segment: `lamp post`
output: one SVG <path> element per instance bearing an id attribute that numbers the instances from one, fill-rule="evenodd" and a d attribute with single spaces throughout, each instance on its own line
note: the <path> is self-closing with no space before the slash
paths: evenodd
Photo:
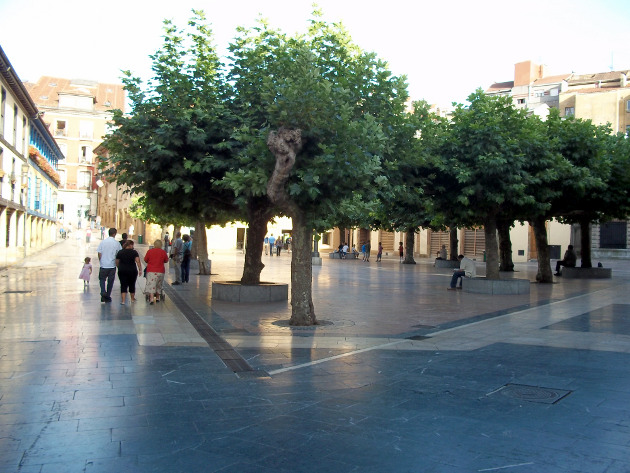
<path id="1" fill-rule="evenodd" d="M 27 219 L 28 197 L 28 178 L 29 168 L 28 164 L 22 164 L 21 169 L 22 176 L 21 195 L 22 204 L 24 209 L 23 212 L 23 255 L 25 259 L 27 255 L 27 244 L 26 223 Z"/>

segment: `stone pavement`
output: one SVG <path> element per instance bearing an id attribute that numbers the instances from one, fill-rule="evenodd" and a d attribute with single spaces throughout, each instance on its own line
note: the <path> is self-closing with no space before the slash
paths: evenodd
<path id="1" fill-rule="evenodd" d="M 289 328 L 290 303 L 238 304 L 210 300 L 211 280 L 239 280 L 244 256 L 239 251 L 211 254 L 213 276 L 192 275 L 189 285 L 167 287 L 167 301 L 150 307 L 141 295 L 135 304 L 120 305 L 118 282 L 110 304 L 100 303 L 96 264 L 91 286 L 86 290 L 77 278 L 85 255 L 96 261 L 96 243 L 67 240 L 0 273 L 0 473 L 149 472 L 533 472 L 630 472 L 630 268 L 625 261 L 603 261 L 613 269 L 613 280 L 558 280 L 552 285 L 533 284 L 529 296 L 485 296 L 446 290 L 451 271 L 434 268 L 430 260 L 419 260 L 417 265 L 400 265 L 397 257 L 378 262 L 325 260 L 313 272 L 314 303 L 321 325 L 310 328 Z M 263 281 L 289 282 L 290 254 L 264 257 Z M 513 277 L 535 279 L 535 263 L 519 264 Z"/>

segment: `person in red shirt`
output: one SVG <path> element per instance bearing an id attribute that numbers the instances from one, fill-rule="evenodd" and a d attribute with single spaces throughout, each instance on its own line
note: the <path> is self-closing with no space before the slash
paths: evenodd
<path id="1" fill-rule="evenodd" d="M 149 249 L 145 255 L 144 260 L 147 264 L 146 271 L 146 284 L 144 293 L 148 295 L 150 304 L 153 305 L 155 297 L 155 302 L 159 302 L 165 274 L 165 265 L 169 260 L 167 253 L 162 248 L 162 241 L 158 239 L 153 244 L 153 248 Z"/>

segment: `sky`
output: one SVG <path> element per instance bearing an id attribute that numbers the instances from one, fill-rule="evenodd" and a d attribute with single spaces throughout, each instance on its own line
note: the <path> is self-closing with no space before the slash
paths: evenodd
<path id="1" fill-rule="evenodd" d="M 511 0 L 452 0 L 448 2 L 432 0 L 320 0 L 316 2 L 323 11 L 325 19 L 332 22 L 342 22 L 356 43 L 364 50 L 374 52 L 389 64 L 390 70 L 397 75 L 406 75 L 412 100 L 424 99 L 433 104 L 447 106 L 453 102 L 464 103 L 467 96 L 479 87 L 487 88 L 492 83 L 513 80 L 515 63 L 529 60 L 546 65 L 550 74 L 603 72 L 630 68 L 630 43 L 627 32 L 630 15 L 630 0 L 548 0 L 544 2 L 526 2 Z M 150 78 L 151 56 L 162 44 L 163 19 L 170 19 L 183 28 L 195 9 L 204 10 L 214 32 L 217 51 L 224 56 L 238 26 L 253 26 L 260 15 L 269 20 L 270 24 L 288 33 L 305 32 L 312 9 L 312 1 L 308 0 L 108 0 L 104 1 L 88 0 L 0 0 L 0 44 L 21 79 L 33 81 L 44 75 L 119 83 L 122 70 L 128 70 L 145 79 Z"/>

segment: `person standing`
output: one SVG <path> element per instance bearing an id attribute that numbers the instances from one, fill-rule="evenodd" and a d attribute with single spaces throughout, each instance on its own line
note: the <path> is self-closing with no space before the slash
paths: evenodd
<path id="1" fill-rule="evenodd" d="M 365 261 L 368 262 L 369 262 L 369 259 L 371 251 L 371 242 L 368 240 L 366 243 L 366 257 Z"/>
<path id="2" fill-rule="evenodd" d="M 466 277 L 472 278 L 476 277 L 476 267 L 474 261 L 460 254 L 457 259 L 460 261 L 460 268 L 454 271 L 451 282 L 450 287 L 446 288 L 449 290 L 456 290 L 458 281 L 465 276 Z M 461 285 L 460 283 L 459 289 L 461 289 Z"/>
<path id="3" fill-rule="evenodd" d="M 172 283 L 172 285 L 177 285 L 181 284 L 182 280 L 181 268 L 183 257 L 183 241 L 181 238 L 181 232 L 177 232 L 176 237 L 172 245 L 171 253 L 175 269 L 175 282 Z"/>
<path id="4" fill-rule="evenodd" d="M 268 253 L 268 251 L 269 237 L 265 236 L 264 241 L 264 250 L 266 256 Z"/>
<path id="5" fill-rule="evenodd" d="M 80 280 L 81 278 L 84 282 L 84 288 L 88 287 L 89 285 L 89 281 L 92 273 L 92 269 L 91 258 L 87 256 L 84 260 L 84 264 L 81 270 L 79 277 Z"/>
<path id="6" fill-rule="evenodd" d="M 181 269 L 181 279 L 183 283 L 188 283 L 189 279 L 190 263 L 192 251 L 192 241 L 190 236 L 186 234 L 182 236 L 183 244 L 183 251 Z"/>
<path id="7" fill-rule="evenodd" d="M 164 238 L 164 251 L 169 252 L 170 240 L 169 234 L 170 233 L 166 232 Z"/>
<path id="8" fill-rule="evenodd" d="M 272 258 L 273 254 L 275 245 L 275 237 L 271 234 L 268 240 L 269 244 L 270 255 Z"/>
<path id="9" fill-rule="evenodd" d="M 122 232 L 124 233 L 121 234 L 121 238 L 120 242 L 121 248 L 124 248 L 124 245 L 128 238 L 128 237 L 127 233 Z"/>
<path id="10" fill-rule="evenodd" d="M 404 252 L 403 243 L 401 242 L 399 242 L 399 251 L 400 263 L 402 263 L 404 259 Z"/>
<path id="11" fill-rule="evenodd" d="M 380 262 L 382 261 L 382 255 L 383 249 L 382 242 L 379 242 L 378 245 L 377 260 L 375 261 Z"/>
<path id="12" fill-rule="evenodd" d="M 87 227 L 86 232 L 86 243 L 90 243 L 91 237 L 91 228 L 89 227 Z"/>
<path id="13" fill-rule="evenodd" d="M 127 292 L 130 294 L 131 302 L 136 302 L 135 293 L 136 283 L 138 276 L 142 274 L 142 268 L 138 252 L 134 248 L 134 241 L 129 239 L 125 241 L 122 250 L 118 251 L 116 258 L 116 265 L 118 269 L 118 276 L 121 287 L 121 305 L 125 304 Z"/>
<path id="14" fill-rule="evenodd" d="M 283 242 L 281 237 L 280 237 L 276 240 L 275 245 L 276 243 L 276 256 L 280 256 L 283 245 Z"/>
<path id="15" fill-rule="evenodd" d="M 101 296 L 101 302 L 112 302 L 111 295 L 116 274 L 116 254 L 122 249 L 120 244 L 115 238 L 117 231 L 115 228 L 110 228 L 108 232 L 109 237 L 101 241 L 97 249 L 100 266 L 99 273 L 100 292 Z"/>
<path id="16" fill-rule="evenodd" d="M 162 241 L 159 239 L 153 242 L 154 248 L 149 249 L 145 255 L 144 260 L 147 264 L 146 271 L 146 280 L 145 293 L 148 297 L 151 305 L 160 301 L 165 273 L 165 264 L 167 264 L 169 260 L 168 254 L 162 249 Z"/>

